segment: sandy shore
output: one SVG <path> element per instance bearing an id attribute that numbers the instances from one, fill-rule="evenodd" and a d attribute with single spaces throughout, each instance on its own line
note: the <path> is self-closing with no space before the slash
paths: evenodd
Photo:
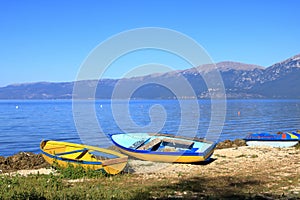
<path id="1" fill-rule="evenodd" d="M 129 160 L 127 171 L 130 173 L 136 174 L 144 179 L 156 177 L 171 178 L 182 176 L 190 177 L 197 176 L 205 177 L 211 179 L 226 177 L 239 177 L 245 179 L 254 179 L 270 189 L 277 184 L 278 180 L 286 180 L 286 185 L 276 189 L 278 193 L 289 191 L 295 194 L 300 194 L 300 149 L 294 148 L 280 148 L 254 147 L 242 146 L 244 147 L 239 147 L 224 149 L 216 149 L 212 157 L 211 162 L 203 164 L 183 164 L 161 163 L 157 163 L 148 161 L 134 160 Z M 43 169 L 21 170 L 14 172 L 22 175 L 35 174 L 45 174 L 54 173 L 54 170 L 50 168 L 41 168 Z"/>
<path id="2" fill-rule="evenodd" d="M 205 180 L 216 180 L 211 186 L 218 188 L 218 184 L 221 187 L 231 186 L 235 184 L 237 188 L 246 189 L 251 193 L 251 188 L 255 187 L 259 184 L 263 192 L 277 195 L 288 194 L 294 196 L 300 197 L 300 149 L 294 148 L 287 148 L 253 147 L 243 146 L 245 147 L 240 147 L 224 149 L 216 149 L 211 162 L 203 165 L 183 164 L 155 163 L 139 161 L 130 161 L 129 163 L 135 171 L 134 173 L 140 174 L 144 179 L 156 177 L 165 178 L 175 178 L 181 176 L 187 177 L 187 179 L 195 179 L 195 176 L 199 181 L 199 177 Z"/>
<path id="3" fill-rule="evenodd" d="M 242 146 L 232 148 L 220 149 L 216 149 L 210 162 L 203 164 L 184 164 L 158 163 L 147 161 L 136 160 L 130 159 L 126 171 L 134 175 L 142 181 L 153 180 L 161 180 L 165 179 L 177 181 L 188 180 L 195 180 L 200 182 L 204 180 L 213 187 L 211 193 L 220 188 L 232 187 L 243 190 L 248 190 L 250 194 L 253 187 L 256 192 L 258 184 L 263 194 L 267 193 L 279 195 L 286 194 L 298 197 L 300 198 L 300 148 L 283 148 L 255 147 Z M 38 169 L 17 170 L 8 174 L 18 174 L 22 175 L 37 174 L 43 174 L 56 173 L 52 168 L 42 168 Z"/>

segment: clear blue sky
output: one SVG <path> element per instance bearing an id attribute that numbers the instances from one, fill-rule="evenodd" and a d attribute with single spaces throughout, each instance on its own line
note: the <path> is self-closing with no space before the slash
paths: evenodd
<path id="1" fill-rule="evenodd" d="M 102 41 L 120 32 L 135 28 L 148 27 L 162 27 L 176 30 L 190 36 L 203 46 L 215 62 L 228 60 L 260 65 L 267 67 L 279 61 L 300 53 L 300 1 L 296 0 L 191 0 L 186 1 L 166 0 L 132 0 L 128 1 L 106 0 L 93 1 L 49 0 L 40 1 L 36 0 L 21 1 L 17 0 L 0 0 L 0 71 L 1 75 L 0 86 L 15 83 L 43 81 L 71 81 L 75 79 L 80 66 L 89 53 L 94 48 Z M 120 77 L 118 67 L 108 73 L 108 77 Z M 187 68 L 179 62 L 175 68 Z"/>

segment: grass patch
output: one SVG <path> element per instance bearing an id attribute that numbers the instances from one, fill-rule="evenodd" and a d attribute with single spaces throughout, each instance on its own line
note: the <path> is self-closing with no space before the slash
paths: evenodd
<path id="1" fill-rule="evenodd" d="M 70 183 L 60 176 L 51 174 L 53 175 L 32 175 L 27 177 L 17 176 L 9 177 L 11 176 L 4 176 L 0 178 L 0 199 L 142 199 L 150 192 L 145 189 L 136 185 L 134 188 L 132 184 L 128 184 L 130 181 L 130 176 L 126 175 L 123 175 L 111 177 L 100 177 L 91 179 L 87 179 L 83 182 L 85 183 L 75 182 Z"/>
<path id="2" fill-rule="evenodd" d="M 103 170 L 99 170 L 85 169 L 82 167 L 81 166 L 75 167 L 73 165 L 69 164 L 66 168 L 61 167 L 57 165 L 54 165 L 54 167 L 57 171 L 60 177 L 66 179 L 72 179 L 89 178 L 97 178 L 105 176 L 109 176 Z"/>

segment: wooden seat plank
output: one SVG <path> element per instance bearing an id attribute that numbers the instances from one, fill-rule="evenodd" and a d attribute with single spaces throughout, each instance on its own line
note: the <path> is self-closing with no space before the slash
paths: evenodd
<path id="1" fill-rule="evenodd" d="M 139 148 L 136 149 L 138 150 L 146 150 L 155 146 L 156 145 L 157 145 L 163 141 L 159 138 L 156 138 L 154 139 L 148 143 L 139 147 Z"/>
<path id="2" fill-rule="evenodd" d="M 165 142 L 169 143 L 178 144 L 190 146 L 194 144 L 194 142 L 192 141 L 187 141 L 179 140 L 168 138 L 163 138 L 162 141 Z"/>
<path id="3" fill-rule="evenodd" d="M 106 166 L 110 165 L 115 164 L 126 162 L 127 162 L 128 158 L 129 157 L 123 157 L 119 158 L 115 158 L 101 161 L 102 163 L 102 165 Z"/>

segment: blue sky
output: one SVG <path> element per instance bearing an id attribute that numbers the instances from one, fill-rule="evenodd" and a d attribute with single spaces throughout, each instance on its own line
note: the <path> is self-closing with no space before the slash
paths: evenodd
<path id="1" fill-rule="evenodd" d="M 199 0 L 195 1 L 157 0 L 146 1 L 140 0 L 123 1 L 111 0 L 88 1 L 48 0 L 43 1 L 33 0 L 22 1 L 12 0 L 0 0 L 0 71 L 1 75 L 0 86 L 15 83 L 43 81 L 74 81 L 81 64 L 91 51 L 100 43 L 112 36 L 126 30 L 145 27 L 159 27 L 172 29 L 183 33 L 192 38 L 202 45 L 215 62 L 230 60 L 259 65 L 268 66 L 300 53 L 300 14 L 299 10 L 300 1 L 294 0 Z M 190 67 L 176 58 L 166 55 L 155 60 L 157 52 L 148 52 L 148 56 L 137 54 L 140 62 L 133 62 L 129 60 L 136 60 L 132 56 L 117 63 L 105 76 L 110 77 L 119 77 L 134 65 L 152 62 L 165 62 L 175 69 L 182 69 Z"/>

